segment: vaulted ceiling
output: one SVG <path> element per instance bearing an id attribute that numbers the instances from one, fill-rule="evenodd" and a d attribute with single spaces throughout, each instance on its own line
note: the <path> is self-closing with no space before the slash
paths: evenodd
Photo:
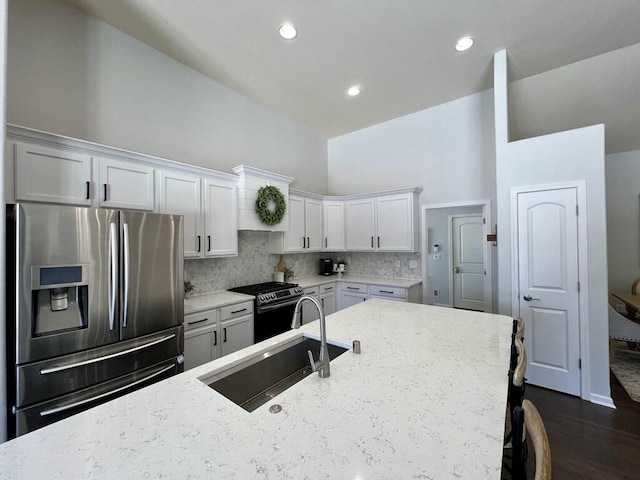
<path id="1" fill-rule="evenodd" d="M 495 51 L 508 49 L 510 80 L 514 82 L 640 42 L 640 2 L 633 0 L 315 0 L 68 0 L 69 2 L 241 94 L 312 129 L 328 139 L 493 87 L 492 60 Z M 545 105 L 545 99 L 529 99 L 515 97 L 515 138 L 544 133 L 544 115 L 552 115 L 558 103 Z M 277 27 L 285 22 L 295 23 L 300 34 L 290 42 L 277 37 Z M 466 34 L 475 38 L 475 45 L 463 54 L 453 50 L 456 40 Z M 517 108 L 533 103 L 541 112 L 531 126 Z M 616 93 L 623 73 L 611 72 L 610 77 L 599 88 Z M 552 128 L 568 128 L 596 122 L 589 118 L 569 118 Z M 361 95 L 350 99 L 345 90 L 353 84 L 361 85 Z M 606 97 L 606 101 L 628 106 L 630 101 Z M 631 61 L 632 72 L 640 72 L 640 63 Z M 570 92 L 577 79 L 561 90 Z"/>

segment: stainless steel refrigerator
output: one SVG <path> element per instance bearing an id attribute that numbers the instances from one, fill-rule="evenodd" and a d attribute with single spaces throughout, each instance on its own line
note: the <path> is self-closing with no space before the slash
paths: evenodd
<path id="1" fill-rule="evenodd" d="M 137 212 L 21 203 L 7 207 L 7 295 L 8 413 L 9 437 L 20 435 L 175 374 L 183 371 L 183 229 L 181 216 Z"/>

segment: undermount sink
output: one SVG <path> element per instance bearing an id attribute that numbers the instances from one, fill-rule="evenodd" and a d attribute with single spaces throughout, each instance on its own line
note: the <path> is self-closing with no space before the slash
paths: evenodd
<path id="1" fill-rule="evenodd" d="M 320 348 L 320 341 L 303 336 L 292 341 L 277 347 L 215 376 L 203 380 L 212 388 L 246 410 L 251 412 L 300 381 L 307 376 L 312 373 L 307 352 L 310 350 L 316 358 Z M 348 350 L 348 349 L 328 343 L 329 355 L 330 359 L 334 359 Z"/>

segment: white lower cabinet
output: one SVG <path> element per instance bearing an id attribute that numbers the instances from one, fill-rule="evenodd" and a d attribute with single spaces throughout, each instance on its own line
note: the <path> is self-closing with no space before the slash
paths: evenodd
<path id="1" fill-rule="evenodd" d="M 367 294 L 356 293 L 341 291 L 341 298 L 340 309 L 348 308 L 349 307 L 365 301 L 367 300 Z"/>
<path id="2" fill-rule="evenodd" d="M 184 346 L 185 370 L 193 368 L 253 344 L 253 301 L 249 301 L 184 316 L 185 336 Z"/>
<path id="3" fill-rule="evenodd" d="M 329 315 L 337 311 L 337 301 L 336 290 L 337 286 L 335 282 L 324 284 L 304 288 L 305 295 L 311 295 L 318 299 L 324 312 L 325 316 Z M 316 306 L 308 301 L 302 304 L 301 319 L 301 324 L 305 324 L 318 319 L 319 317 Z"/>

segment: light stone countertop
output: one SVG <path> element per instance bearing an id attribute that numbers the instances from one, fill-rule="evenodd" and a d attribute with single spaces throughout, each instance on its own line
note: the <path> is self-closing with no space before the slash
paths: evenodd
<path id="1" fill-rule="evenodd" d="M 377 299 L 371 300 L 327 316 L 327 336 L 335 343 L 349 344 L 356 338 L 363 344 L 360 356 L 348 351 L 331 362 L 331 377 L 323 379 L 313 374 L 249 414 L 197 379 L 222 370 L 301 334 L 318 335 L 318 320 L 110 402 L 0 445 L 0 479 L 212 479 L 354 479 L 429 478 L 500 479 L 511 326 L 510 317 Z M 269 407 L 276 402 L 282 406 L 282 413 L 269 414 Z"/>
<path id="2" fill-rule="evenodd" d="M 412 279 L 392 278 L 368 276 L 344 274 L 341 277 L 337 275 L 324 276 L 322 275 L 316 275 L 295 279 L 293 283 L 298 283 L 301 287 L 306 288 L 317 285 L 339 281 L 393 287 L 409 288 L 422 283 L 422 279 Z"/>
<path id="3" fill-rule="evenodd" d="M 248 301 L 254 301 L 254 296 L 228 291 L 220 291 L 206 294 L 195 295 L 185 299 L 184 306 L 184 314 L 186 315 L 206 310 Z"/>

